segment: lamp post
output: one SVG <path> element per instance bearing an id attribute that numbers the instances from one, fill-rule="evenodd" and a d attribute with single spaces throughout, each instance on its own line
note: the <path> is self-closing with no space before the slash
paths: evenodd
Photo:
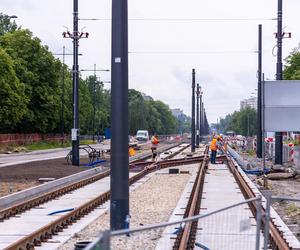
<path id="1" fill-rule="evenodd" d="M 192 72 L 192 116 L 191 133 L 191 152 L 195 152 L 195 69 L 193 69 Z"/>
<path id="2" fill-rule="evenodd" d="M 262 103 L 261 99 L 262 91 L 262 26 L 263 25 L 259 24 L 258 29 L 258 68 L 257 75 L 258 79 L 257 90 L 257 129 L 256 133 L 257 141 L 256 153 L 258 158 L 262 158 L 262 148 L 263 144 L 262 139 L 262 113 L 261 108 L 262 110 Z"/>
<path id="3" fill-rule="evenodd" d="M 110 188 L 111 186 L 110 224 L 111 230 L 123 229 L 129 226 L 129 220 L 130 216 L 129 211 L 129 178 L 128 137 L 129 128 L 128 127 L 128 4 L 127 0 L 112 0 L 112 42 L 111 65 L 111 79 L 112 83 L 111 88 L 111 137 L 111 181 Z"/>
<path id="4" fill-rule="evenodd" d="M 278 47 L 277 56 L 276 75 L 276 80 L 282 80 L 282 36 L 283 38 L 282 29 L 282 0 L 278 0 L 278 7 L 277 26 L 277 49 Z M 275 164 L 282 164 L 282 146 L 283 148 L 282 141 L 282 132 L 276 132 L 275 135 Z"/>
<path id="5" fill-rule="evenodd" d="M 201 91 L 201 87 L 200 89 L 200 102 L 199 100 L 200 104 L 199 103 L 200 107 L 200 113 L 199 118 L 200 116 L 199 127 L 199 142 L 202 142 L 203 130 L 203 105 L 202 98 L 203 92 Z"/>
<path id="6" fill-rule="evenodd" d="M 79 166 L 80 162 L 79 149 L 79 72 L 78 55 L 79 39 L 84 38 L 88 38 L 89 33 L 83 32 L 78 32 L 78 0 L 73 0 L 73 31 L 72 33 L 68 31 L 63 33 L 63 38 L 71 38 L 73 41 L 73 66 L 72 70 L 73 74 L 73 127 L 71 132 L 72 144 L 72 165 Z"/>
<path id="7" fill-rule="evenodd" d="M 199 84 L 197 84 L 197 89 L 196 93 L 197 95 L 196 99 L 197 97 L 196 106 L 196 146 L 199 147 L 199 100 L 200 96 L 201 88 Z"/>
<path id="8" fill-rule="evenodd" d="M 80 162 L 79 147 L 79 76 L 78 53 L 79 40 L 78 23 L 78 0 L 74 0 L 73 3 L 73 55 L 73 109 L 73 118 L 72 141 L 72 164 L 75 165 L 79 166 Z"/>

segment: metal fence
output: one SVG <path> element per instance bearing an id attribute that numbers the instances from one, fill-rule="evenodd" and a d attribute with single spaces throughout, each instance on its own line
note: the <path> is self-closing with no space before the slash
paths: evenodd
<path id="1" fill-rule="evenodd" d="M 164 228 L 167 229 L 175 225 L 185 225 L 194 221 L 198 221 L 198 231 L 196 238 L 195 246 L 209 250 L 215 249 L 246 250 L 257 250 L 262 248 L 263 243 L 260 239 L 262 233 L 260 229 L 261 228 L 262 214 L 260 209 L 257 209 L 256 218 L 251 216 L 249 218 L 249 213 L 245 213 L 245 210 L 249 209 L 249 203 L 256 203 L 257 208 L 262 208 L 262 202 L 261 197 L 246 200 L 221 209 L 216 210 L 208 213 L 187 218 L 177 221 L 152 225 L 140 227 L 140 228 L 115 231 L 106 231 L 102 233 L 98 239 L 89 245 L 86 249 L 93 250 L 106 250 L 110 249 L 111 243 L 111 238 L 117 236 L 125 238 L 129 235 L 135 241 L 134 249 L 144 249 L 143 240 L 143 234 L 148 234 L 152 231 Z M 169 244 L 159 244 L 159 249 L 172 249 Z"/>
<path id="2" fill-rule="evenodd" d="M 272 248 L 270 244 L 269 231 L 269 224 L 272 217 L 271 210 L 272 204 L 275 202 L 284 201 L 289 202 L 293 202 L 293 207 L 294 205 L 296 209 L 300 209 L 299 204 L 298 206 L 294 203 L 300 203 L 300 199 L 288 197 L 277 196 L 273 196 L 270 194 L 266 194 L 266 199 L 267 203 L 266 204 L 265 219 L 266 219 L 264 227 L 264 249 L 266 250 Z M 292 232 L 289 229 L 282 233 L 285 238 L 294 238 L 294 240 L 291 240 L 291 244 L 296 244 L 295 247 L 291 246 L 291 249 L 299 249 L 300 245 L 300 243 Z"/>
<path id="3" fill-rule="evenodd" d="M 195 246 L 201 249 L 209 250 L 218 249 L 243 250 L 262 249 L 267 250 L 275 247 L 271 245 L 269 235 L 269 225 L 271 219 L 275 215 L 270 213 L 273 202 L 289 202 L 289 205 L 294 206 L 299 210 L 300 207 L 295 205 L 300 203 L 300 199 L 288 197 L 274 196 L 267 194 L 266 199 L 265 212 L 263 212 L 262 201 L 261 197 L 251 199 L 208 213 L 183 219 L 179 221 L 158 224 L 140 227 L 140 228 L 115 231 L 106 231 L 102 232 L 98 239 L 88 245 L 85 249 L 92 250 L 109 250 L 111 246 L 111 242 L 112 238 L 117 236 L 121 238 L 125 249 L 126 241 L 132 240 L 136 243 L 129 249 L 144 249 L 145 235 L 153 234 L 159 237 L 161 233 L 161 229 L 165 228 L 165 232 L 173 232 L 175 228 L 180 228 L 178 225 L 182 226 L 193 221 L 198 221 L 197 232 Z M 291 248 L 299 249 L 300 243 L 290 230 L 286 228 L 286 231 L 282 233 L 285 238 L 290 240 Z M 248 215 L 242 211 L 249 209 L 249 203 L 256 203 L 257 210 L 256 214 L 256 218 Z M 172 249 L 172 244 L 164 242 L 155 249 Z M 264 226 L 261 225 L 264 218 Z"/>
<path id="4" fill-rule="evenodd" d="M 251 217 L 251 211 L 249 211 L 249 207 L 247 203 L 243 203 L 238 206 L 228 209 L 222 211 L 203 218 L 198 221 L 198 226 L 199 230 L 196 237 L 197 241 L 196 243 L 200 244 L 208 249 L 236 249 L 251 250 L 258 249 L 261 244 L 259 239 L 261 234 L 259 230 L 259 226 L 261 221 L 261 213 L 256 214 L 258 218 Z M 258 224 L 256 223 L 256 219 L 260 223 Z"/>

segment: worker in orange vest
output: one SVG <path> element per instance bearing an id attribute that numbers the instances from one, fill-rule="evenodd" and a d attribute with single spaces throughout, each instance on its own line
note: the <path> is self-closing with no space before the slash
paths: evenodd
<path id="1" fill-rule="evenodd" d="M 152 155 L 152 159 L 153 161 L 156 160 L 157 156 L 158 152 L 157 154 L 157 149 L 159 142 L 159 141 L 156 135 L 153 135 L 151 139 L 151 145 L 152 143 L 151 147 Z"/>
<path id="2" fill-rule="evenodd" d="M 217 146 L 217 138 L 215 137 L 214 136 L 211 142 L 210 148 L 211 152 L 211 157 L 210 159 L 212 164 L 216 164 L 216 156 L 218 147 Z"/>

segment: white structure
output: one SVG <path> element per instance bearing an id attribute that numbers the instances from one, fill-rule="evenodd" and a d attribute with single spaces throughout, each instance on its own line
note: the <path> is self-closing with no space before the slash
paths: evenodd
<path id="1" fill-rule="evenodd" d="M 242 110 L 248 107 L 252 108 L 256 110 L 257 110 L 257 97 L 250 97 L 252 98 L 245 99 L 240 102 L 240 110 Z"/>
<path id="2" fill-rule="evenodd" d="M 184 115 L 183 110 L 182 110 L 178 108 L 174 108 L 176 109 L 171 109 L 172 115 L 178 119 L 180 116 Z"/>

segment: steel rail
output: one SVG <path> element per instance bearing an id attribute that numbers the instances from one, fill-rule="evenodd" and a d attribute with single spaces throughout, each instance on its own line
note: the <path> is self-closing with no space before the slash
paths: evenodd
<path id="1" fill-rule="evenodd" d="M 56 188 L 50 191 L 44 193 L 33 198 L 27 199 L 24 196 L 24 201 L 14 204 L 4 209 L 0 210 L 0 222 L 11 217 L 26 211 L 27 210 L 40 205 L 48 201 L 70 192 L 83 187 L 97 181 L 110 175 L 110 169 L 101 173 L 88 177 L 76 182 L 68 184 L 62 187 Z M 129 166 L 130 169 L 134 169 L 137 165 L 144 167 L 149 165 L 154 162 L 147 162 L 141 161 L 148 159 L 152 155 L 146 154 L 132 161 Z M 164 147 L 161 149 L 166 151 L 179 145 Z M 177 154 L 185 150 L 188 146 L 182 148 L 179 152 L 174 153 Z M 171 158 L 174 155 L 170 155 Z"/>
<path id="2" fill-rule="evenodd" d="M 208 151 L 209 149 L 207 145 L 204 154 L 203 160 L 199 166 L 199 167 L 195 182 L 185 211 L 184 218 L 188 218 L 199 214 L 199 211 L 202 194 L 203 187 L 205 174 L 208 164 Z M 195 236 L 197 228 L 197 220 L 189 223 L 185 224 L 184 229 L 177 236 L 174 244 L 173 249 L 185 250 L 186 249 L 193 249 L 195 241 Z"/>
<path id="3" fill-rule="evenodd" d="M 65 228 L 72 224 L 91 211 L 109 200 L 110 198 L 110 191 L 105 192 L 93 199 L 87 202 L 81 206 L 50 223 L 10 245 L 4 250 L 13 250 L 17 249 L 22 250 L 32 249 L 36 246 L 38 246 L 52 237 L 52 236 L 57 234 Z M 203 157 L 196 157 L 192 158 L 171 160 L 168 160 L 160 162 L 150 162 L 148 166 L 146 164 L 143 170 L 135 176 L 131 177 L 129 181 L 130 185 L 134 183 L 142 178 L 148 174 L 157 170 L 174 166 L 185 165 L 191 164 L 203 160 Z"/>
<path id="4" fill-rule="evenodd" d="M 246 199 L 256 198 L 256 196 L 253 191 L 243 177 L 233 161 L 232 160 L 228 155 L 226 155 L 229 168 L 237 182 L 243 194 Z M 270 230 L 269 231 L 271 243 L 275 246 L 275 249 L 284 250 L 286 250 L 291 249 L 279 230 L 271 220 L 270 221 L 269 226 Z M 262 207 L 257 207 L 258 205 L 254 202 L 253 202 L 249 204 L 253 215 L 257 215 L 256 214 L 257 209 L 262 209 L 264 214 L 266 210 Z M 265 224 L 265 218 L 263 215 L 262 220 L 263 224 Z"/>

